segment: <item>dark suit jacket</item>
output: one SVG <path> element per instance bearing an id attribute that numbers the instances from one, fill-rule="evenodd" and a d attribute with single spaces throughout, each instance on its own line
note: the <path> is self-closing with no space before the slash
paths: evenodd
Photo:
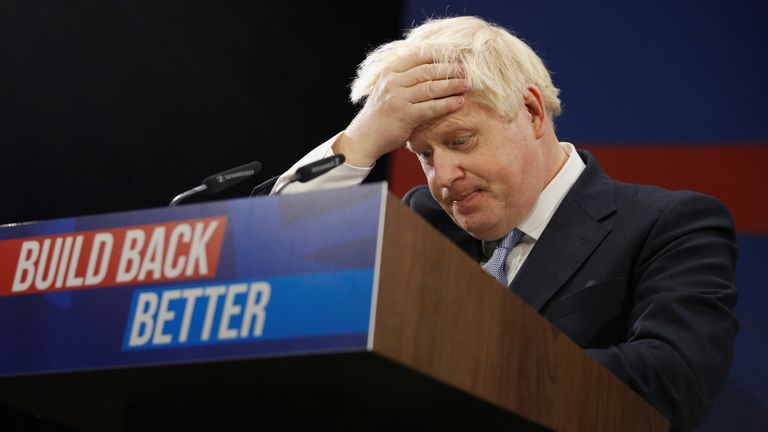
<path id="1" fill-rule="evenodd" d="M 599 166 L 588 152 L 579 151 L 587 167 L 562 202 L 510 286 L 529 304 L 671 420 L 672 430 L 690 430 L 701 421 L 720 388 L 729 370 L 738 323 L 732 311 L 737 297 L 734 276 L 737 248 L 732 221 L 726 208 L 714 198 L 691 192 L 673 192 L 653 187 L 614 182 Z M 479 262 L 482 252 L 481 243 L 459 228 L 431 197 L 427 188 L 422 186 L 408 192 L 403 201 Z"/>

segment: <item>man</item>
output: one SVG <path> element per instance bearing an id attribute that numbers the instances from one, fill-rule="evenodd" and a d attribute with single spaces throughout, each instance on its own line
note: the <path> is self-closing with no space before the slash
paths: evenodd
<path id="1" fill-rule="evenodd" d="M 605 174 L 591 155 L 557 139 L 552 121 L 560 112 L 559 94 L 541 60 L 527 45 L 501 28 L 472 17 L 431 20 L 409 32 L 406 38 L 379 47 L 362 62 L 352 89 L 352 101 L 366 100 L 363 108 L 344 131 L 307 155 L 296 166 L 336 153 L 344 153 L 348 163 L 314 182 L 288 187 L 293 192 L 360 183 L 378 158 L 404 144 L 418 156 L 429 185 L 409 191 L 403 201 L 433 224 L 560 329 L 670 419 L 673 430 L 690 430 L 700 422 L 717 394 L 730 366 L 737 323 L 732 311 L 736 301 L 734 278 L 736 247 L 733 224 L 726 209 L 715 199 L 691 192 L 672 192 L 653 187 L 616 183 Z"/>

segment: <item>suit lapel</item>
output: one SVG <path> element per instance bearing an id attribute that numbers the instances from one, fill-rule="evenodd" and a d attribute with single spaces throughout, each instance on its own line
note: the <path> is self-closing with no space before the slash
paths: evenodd
<path id="1" fill-rule="evenodd" d="M 611 230 L 610 224 L 605 222 L 615 211 L 613 196 L 612 180 L 604 173 L 587 152 L 579 152 L 587 165 L 585 170 L 564 199 L 533 248 L 517 275 L 510 285 L 511 289 L 516 292 L 535 309 L 540 310 L 555 293 L 563 286 L 608 234 Z"/>

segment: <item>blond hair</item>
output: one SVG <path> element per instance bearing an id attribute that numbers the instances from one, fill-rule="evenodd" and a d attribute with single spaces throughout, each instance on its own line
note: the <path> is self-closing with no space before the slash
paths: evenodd
<path id="1" fill-rule="evenodd" d="M 513 119 L 521 106 L 528 87 L 535 86 L 542 94 L 545 107 L 552 119 L 561 113 L 558 89 L 553 85 L 550 75 L 542 61 L 528 45 L 505 29 L 476 17 L 453 17 L 455 18 L 430 19 L 407 32 L 405 39 L 384 44 L 373 50 L 360 65 L 352 85 L 350 98 L 354 102 L 361 102 L 373 91 L 382 72 L 403 55 L 415 52 L 431 52 L 435 63 L 441 63 L 461 65 L 463 74 L 468 80 L 471 95 L 505 117 Z"/>

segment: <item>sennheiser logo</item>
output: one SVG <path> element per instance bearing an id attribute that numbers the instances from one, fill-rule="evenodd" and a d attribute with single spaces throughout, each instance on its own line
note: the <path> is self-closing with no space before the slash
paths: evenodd
<path id="1" fill-rule="evenodd" d="M 242 177 L 247 177 L 252 175 L 255 173 L 254 170 L 245 170 L 247 171 L 243 171 L 221 175 L 217 176 L 217 181 L 220 183 L 234 179 Z"/>

